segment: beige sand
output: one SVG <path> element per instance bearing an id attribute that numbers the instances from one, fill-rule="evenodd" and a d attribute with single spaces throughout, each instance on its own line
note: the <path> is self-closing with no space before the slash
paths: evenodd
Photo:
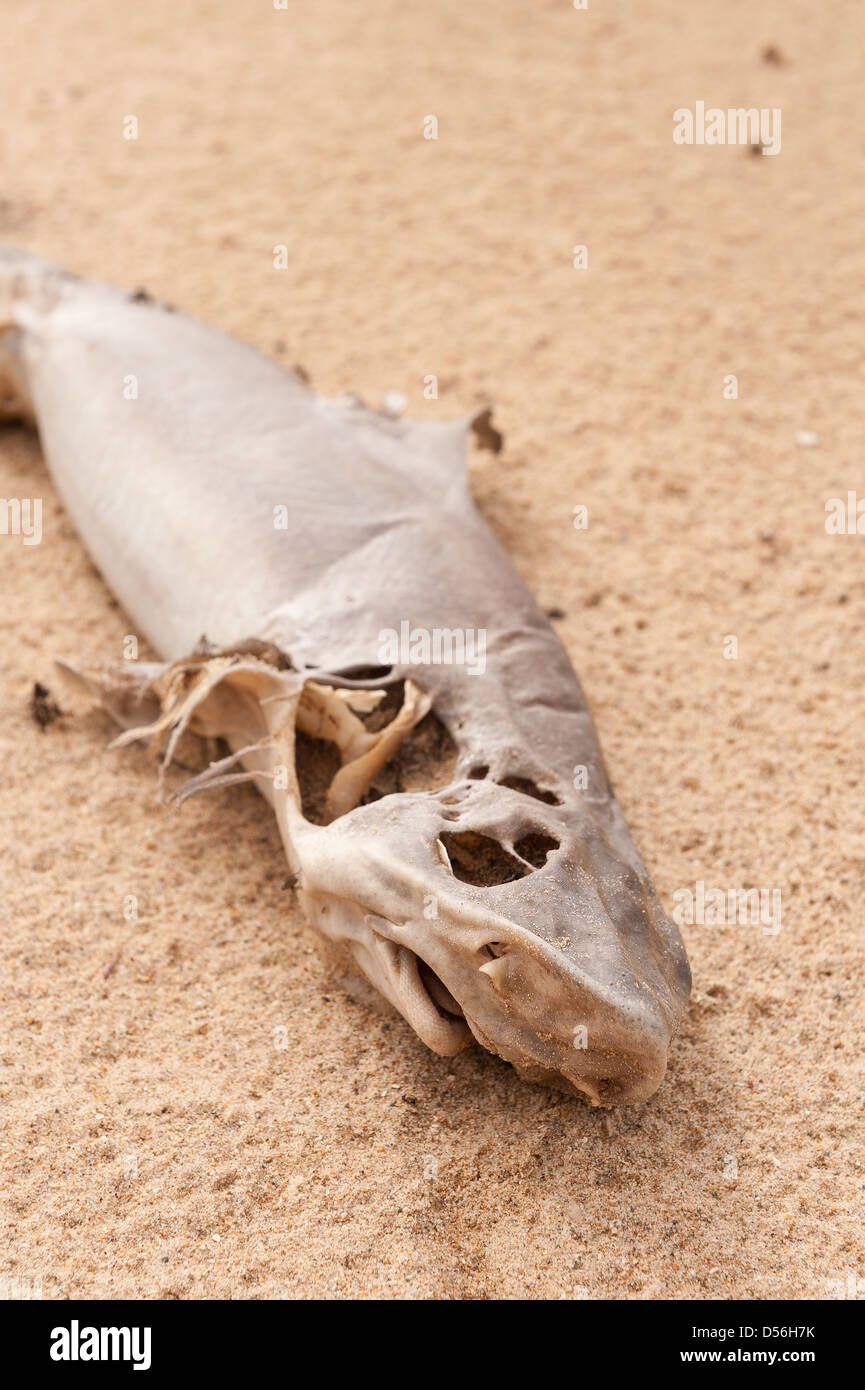
<path id="1" fill-rule="evenodd" d="M 831 15 L 805 0 L 664 0 L 575 11 L 568 2 L 333 0 L 275 11 L 269 1 L 4 3 L 0 144 L 0 236 L 86 273 L 149 290 L 306 369 L 321 392 L 403 390 L 414 415 L 452 417 L 491 397 L 507 449 L 471 460 L 478 503 L 560 629 L 595 710 L 615 787 L 665 903 L 686 885 L 781 889 L 783 928 L 685 926 L 696 990 L 662 1090 L 646 1106 L 607 1114 L 522 1083 L 508 1066 L 477 1050 L 450 1062 L 429 1054 L 400 1019 L 384 1020 L 332 987 L 290 895 L 272 813 L 248 786 L 165 811 L 144 751 L 106 752 L 108 720 L 79 708 L 41 732 L 27 710 L 34 679 L 55 687 L 53 654 L 116 658 L 128 627 L 57 503 L 36 443 L 20 429 L 0 432 L 0 495 L 45 498 L 43 544 L 2 535 L 2 1160 L 5 1191 L 0 1280 L 53 1297 L 819 1297 L 862 1270 L 861 1031 L 865 538 L 825 534 L 824 500 L 865 486 L 862 459 L 862 5 L 836 0 Z M 673 145 L 672 111 L 696 103 L 783 108 L 782 154 Z M 589 506 L 589 530 L 572 528 L 574 505 Z M 588 245 L 589 269 L 571 267 L 576 244 Z M 723 399 L 725 375 L 739 377 L 739 400 Z M 125 116 L 138 116 L 139 140 L 122 139 Z M 423 399 L 423 378 L 438 376 L 439 400 Z M 272 268 L 277 244 L 289 247 L 289 270 Z M 439 140 L 422 138 L 426 116 L 438 116 Z M 724 660 L 724 636 L 738 637 L 738 660 Z"/>

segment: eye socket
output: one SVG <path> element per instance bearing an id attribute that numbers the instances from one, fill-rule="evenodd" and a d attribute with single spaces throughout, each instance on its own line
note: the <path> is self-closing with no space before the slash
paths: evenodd
<path id="1" fill-rule="evenodd" d="M 506 954 L 507 950 L 501 943 L 493 941 L 485 943 L 480 949 L 491 959 L 497 959 Z"/>
<path id="2" fill-rule="evenodd" d="M 535 832 L 525 835 L 514 847 L 519 859 L 492 837 L 473 831 L 442 832 L 439 838 L 447 853 L 455 877 L 474 886 L 498 886 L 519 880 L 544 865 L 550 852 L 559 846 L 551 837 Z"/>

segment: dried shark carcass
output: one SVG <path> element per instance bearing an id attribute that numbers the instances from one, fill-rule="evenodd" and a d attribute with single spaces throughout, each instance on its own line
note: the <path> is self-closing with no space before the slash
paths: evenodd
<path id="1" fill-rule="evenodd" d="M 302 906 L 324 940 L 402 1014 L 430 1048 L 449 1057 L 475 1039 L 530 1079 L 574 1089 L 601 1105 L 635 1103 L 651 1095 L 664 1077 L 669 1044 L 689 996 L 689 968 L 677 930 L 662 909 L 609 785 L 590 714 L 565 650 L 471 501 L 465 465 L 470 428 L 495 445 L 488 412 L 459 422 L 413 422 L 371 411 L 352 398 L 323 400 L 303 381 L 226 335 L 142 297 L 74 277 L 20 251 L 0 253 L 0 414 L 36 423 L 56 486 L 89 552 L 136 626 L 165 661 L 79 669 L 79 677 L 126 730 L 119 740 L 150 739 L 169 763 L 185 730 L 225 739 L 231 751 L 187 784 L 181 794 L 253 779 L 273 805 Z"/>

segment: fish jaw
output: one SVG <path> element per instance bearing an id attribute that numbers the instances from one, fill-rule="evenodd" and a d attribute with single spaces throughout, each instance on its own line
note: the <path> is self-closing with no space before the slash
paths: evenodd
<path id="1" fill-rule="evenodd" d="M 453 1055 L 474 1040 L 512 1064 L 525 1079 L 581 1093 L 594 1105 L 637 1104 L 655 1093 L 665 1074 L 670 1043 L 689 996 L 690 977 L 682 943 L 647 882 L 610 850 L 593 865 L 584 856 L 585 841 L 548 807 L 527 806 L 520 794 L 457 783 L 445 793 L 396 794 L 357 809 L 324 827 L 295 823 L 291 831 L 293 853 L 300 867 L 299 888 L 308 918 L 323 935 L 346 952 L 374 987 L 406 1018 L 426 1044 L 443 1055 Z M 507 841 L 500 803 L 510 797 L 513 826 L 534 824 L 559 841 L 545 864 L 511 883 L 479 887 L 456 878 L 440 837 L 454 827 L 452 804 L 458 794 L 470 835 L 482 827 Z"/>

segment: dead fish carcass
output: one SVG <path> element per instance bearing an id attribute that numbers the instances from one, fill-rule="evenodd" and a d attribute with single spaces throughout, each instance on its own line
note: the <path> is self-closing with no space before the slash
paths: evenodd
<path id="1" fill-rule="evenodd" d="M 652 1095 L 665 1074 L 669 1044 L 689 997 L 690 973 L 678 931 L 661 906 L 608 782 L 591 715 L 563 646 L 470 499 L 466 461 L 470 429 L 496 444 L 488 412 L 459 422 L 412 422 L 367 409 L 354 398 L 325 399 L 256 351 L 197 321 L 15 251 L 0 251 L 0 414 L 36 424 L 57 490 L 93 559 L 135 624 L 164 661 L 76 669 L 125 731 L 120 740 L 151 739 L 170 762 L 183 731 L 223 738 L 231 752 L 185 785 L 180 795 L 251 778 L 271 800 L 304 912 L 333 949 L 395 1007 L 433 1051 L 451 1056 L 475 1039 L 530 1079 L 576 1089 L 598 1105 L 633 1103 Z"/>

